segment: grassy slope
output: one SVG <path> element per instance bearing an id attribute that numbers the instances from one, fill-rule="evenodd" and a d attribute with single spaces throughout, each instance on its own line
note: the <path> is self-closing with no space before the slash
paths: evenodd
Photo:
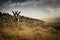
<path id="1" fill-rule="evenodd" d="M 7 22 L 3 23 L 5 22 L 1 23 L 0 24 L 0 40 L 60 40 L 60 33 L 51 26 L 49 25 L 45 25 L 47 24 L 43 21 L 36 19 L 26 17 L 22 16 L 20 16 L 20 19 L 19 26 L 17 22 Z"/>
<path id="2" fill-rule="evenodd" d="M 59 31 L 60 31 L 60 18 L 44 18 L 40 20 L 43 20 L 48 23 L 50 24 L 48 25 L 51 25 L 56 29 Z"/>

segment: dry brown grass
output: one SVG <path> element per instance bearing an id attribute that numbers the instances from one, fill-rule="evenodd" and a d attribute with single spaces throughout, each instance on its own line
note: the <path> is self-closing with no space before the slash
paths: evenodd
<path id="1" fill-rule="evenodd" d="M 16 23 L 4 23 L 0 25 L 1 29 L 0 27 L 0 40 L 60 40 L 60 33 L 59 33 L 53 28 L 49 26 L 47 27 L 49 28 L 44 28 L 40 26 L 37 25 L 36 27 L 32 26 L 34 27 L 30 27 L 26 25 L 24 24 L 26 23 L 21 22 L 23 23 L 18 23 L 21 25 L 19 25 Z M 46 26 L 45 25 L 45 27 L 46 27 Z"/>
<path id="2" fill-rule="evenodd" d="M 1 15 L 0 20 L 0 40 L 60 40 L 60 32 L 55 29 L 51 26 L 46 24 L 44 21 L 36 19 L 26 17 L 22 16 L 20 16 L 19 21 L 20 19 L 19 24 L 19 26 L 16 20 L 15 22 L 13 18 L 15 17 L 11 16 L 7 17 L 9 16 L 4 16 L 3 14 L 3 18 Z M 6 15 L 7 15 L 7 14 L 6 13 Z"/>

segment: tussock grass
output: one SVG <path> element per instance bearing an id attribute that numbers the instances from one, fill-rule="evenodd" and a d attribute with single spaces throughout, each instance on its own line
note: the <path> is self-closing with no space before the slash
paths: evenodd
<path id="1" fill-rule="evenodd" d="M 18 23 L 21 25 L 19 25 L 16 23 L 4 23 L 1 25 L 0 26 L 1 27 L 3 28 L 0 28 L 0 40 L 60 40 L 60 34 L 57 32 L 56 31 L 54 28 L 48 26 L 48 28 L 47 29 L 39 26 L 38 25 L 35 27 L 30 27 L 26 25 L 24 24 L 26 23 Z M 46 26 L 45 25 L 45 27 L 46 27 Z M 55 32 L 56 32 L 56 33 L 55 34 Z"/>
<path id="2" fill-rule="evenodd" d="M 16 19 L 14 22 L 14 17 L 10 15 L 9 18 L 7 14 L 3 14 L 5 15 L 1 14 L 2 16 L 0 18 L 0 40 L 60 40 L 60 32 L 58 31 L 50 25 L 46 24 L 47 23 L 41 20 L 31 18 L 22 16 L 20 16 L 19 21 L 19 26 Z"/>

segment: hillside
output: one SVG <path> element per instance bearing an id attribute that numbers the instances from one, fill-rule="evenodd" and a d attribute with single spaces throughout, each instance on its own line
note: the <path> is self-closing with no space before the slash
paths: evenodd
<path id="1" fill-rule="evenodd" d="M 8 15 L 5 13 L 6 14 L 2 13 L 4 14 L 0 14 L 0 40 L 60 40 L 60 32 L 58 31 L 53 27 L 45 22 L 41 20 L 27 17 L 23 16 L 20 16 L 19 19 L 19 26 L 17 21 L 14 21 L 14 17 L 9 14 Z"/>
<path id="2" fill-rule="evenodd" d="M 44 18 L 40 19 L 43 20 L 48 23 L 51 24 L 60 24 L 60 18 Z"/>
<path id="3" fill-rule="evenodd" d="M 50 25 L 51 25 L 56 29 L 60 31 L 60 18 L 43 18 L 40 20 L 43 20 Z"/>

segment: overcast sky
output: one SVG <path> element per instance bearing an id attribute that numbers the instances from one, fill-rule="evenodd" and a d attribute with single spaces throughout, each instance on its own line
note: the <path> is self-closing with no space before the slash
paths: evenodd
<path id="1" fill-rule="evenodd" d="M 14 11 L 18 11 L 16 10 L 21 11 L 21 14 L 19 15 L 23 15 L 29 17 L 41 19 L 39 18 L 54 18 L 59 17 L 60 19 L 60 0 L 0 0 L 0 11 L 3 12 L 9 12 L 7 13 L 12 14 L 11 10 L 12 11 L 13 10 Z"/>

